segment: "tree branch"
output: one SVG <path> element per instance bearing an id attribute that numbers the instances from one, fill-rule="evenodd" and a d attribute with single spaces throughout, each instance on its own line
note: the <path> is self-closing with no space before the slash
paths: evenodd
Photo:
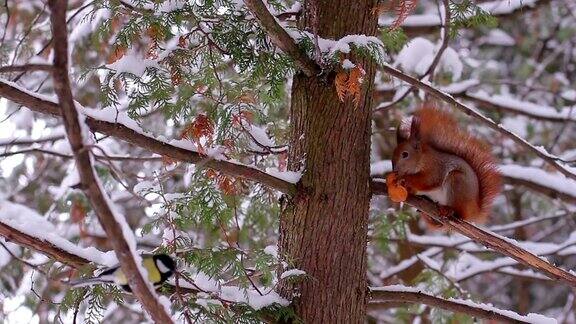
<path id="1" fill-rule="evenodd" d="M 450 34 L 450 28 L 451 14 L 449 4 L 449 0 L 442 0 L 445 12 L 444 23 L 442 30 L 442 41 L 441 46 L 433 61 L 424 75 L 430 75 L 430 80 L 433 80 L 434 72 L 441 59 L 444 52 L 448 46 L 449 42 Z"/>
<path id="2" fill-rule="evenodd" d="M 572 111 L 570 108 L 564 108 L 559 111 L 552 107 L 538 106 L 530 102 L 524 102 L 517 100 L 515 101 L 516 105 L 510 104 L 508 105 L 500 103 L 492 96 L 483 96 L 476 94 L 465 92 L 457 95 L 462 99 L 473 102 L 484 108 L 493 109 L 534 118 L 540 120 L 555 122 L 576 122 L 576 109 Z M 523 107 L 517 107 L 521 105 Z"/>
<path id="3" fill-rule="evenodd" d="M 66 251 L 49 242 L 44 241 L 17 230 L 1 222 L 0 223 L 0 236 L 4 237 L 6 240 L 17 244 L 37 251 L 57 261 L 75 268 L 78 268 L 90 262 L 90 261 L 84 258 Z"/>
<path id="4" fill-rule="evenodd" d="M 466 114 L 475 118 L 485 124 L 490 128 L 503 134 L 521 146 L 527 149 L 535 154 L 567 177 L 576 180 L 576 175 L 570 171 L 563 165 L 558 162 L 561 159 L 543 150 L 536 148 L 524 139 L 511 132 L 500 125 L 496 124 L 490 119 L 484 116 L 476 110 L 463 104 L 456 100 L 453 96 L 442 91 L 413 77 L 406 74 L 399 70 L 388 65 L 383 65 L 382 69 L 391 75 L 445 102 L 457 108 Z"/>
<path id="5" fill-rule="evenodd" d="M 405 291 L 399 291 L 395 289 L 386 289 L 389 287 L 382 287 L 380 288 L 370 287 L 370 294 L 369 309 L 378 309 L 383 305 L 390 302 L 413 303 L 424 304 L 454 312 L 467 314 L 472 316 L 490 320 L 494 320 L 500 323 L 532 323 L 518 318 L 523 318 L 523 316 L 513 317 L 505 314 L 511 312 L 507 311 L 498 312 L 498 309 L 491 307 L 480 307 L 481 305 L 462 300 L 452 299 L 446 299 L 438 297 L 419 291 L 413 291 L 408 289 Z"/>
<path id="6" fill-rule="evenodd" d="M 545 274 L 550 278 L 568 283 L 571 287 L 576 287 L 576 276 L 560 268 L 554 266 L 548 262 L 512 243 L 508 239 L 486 231 L 471 224 L 455 216 L 443 217 L 440 212 L 437 204 L 429 200 L 416 196 L 410 195 L 406 201 L 406 203 L 424 212 L 436 221 L 450 229 L 458 232 L 489 248 L 499 252 L 514 259 L 522 264 Z M 373 194 L 382 194 L 387 195 L 387 191 L 386 184 L 382 182 L 372 182 L 371 185 Z"/>
<path id="7" fill-rule="evenodd" d="M 265 5 L 261 0 L 244 0 L 245 3 L 251 13 L 257 18 L 264 29 L 268 34 L 274 44 L 277 46 L 294 60 L 296 64 L 308 77 L 312 77 L 318 75 L 321 71 L 320 67 L 298 47 L 294 40 L 271 14 Z"/>
<path id="8" fill-rule="evenodd" d="M 24 65 L 18 65 L 0 66 L 0 73 L 19 72 L 45 71 L 49 72 L 52 68 L 52 65 L 44 64 L 28 64 Z"/>
<path id="9" fill-rule="evenodd" d="M 293 194 L 296 190 L 296 186 L 289 182 L 273 176 L 267 173 L 252 167 L 227 161 L 211 159 L 197 152 L 174 146 L 138 132 L 122 124 L 99 120 L 90 116 L 86 116 L 85 120 L 92 132 L 97 132 L 117 138 L 153 152 L 179 161 L 191 163 L 201 163 L 205 167 L 212 168 L 232 176 L 239 177 L 258 182 L 264 185 L 288 194 Z M 37 95 L 8 82 L 0 81 L 0 96 L 19 104 L 23 105 L 36 112 L 45 113 L 57 117 L 61 117 L 61 112 L 60 107 L 57 103 L 41 98 Z"/>
<path id="10" fill-rule="evenodd" d="M 101 186 L 93 168 L 91 153 L 84 143 L 82 127 L 72 94 L 68 71 L 68 46 L 66 16 L 67 0 L 50 0 L 49 5 L 51 12 L 50 16 L 52 33 L 54 42 L 54 67 L 52 72 L 54 81 L 54 87 L 59 99 L 67 135 L 76 161 L 76 165 L 85 193 L 89 198 L 98 218 L 110 241 L 116 253 L 121 266 L 128 280 L 129 285 L 143 307 L 156 323 L 173 323 L 172 319 L 158 299 L 150 284 L 145 279 L 136 260 L 135 249 L 131 249 L 129 242 L 126 240 L 124 231 L 127 224 L 122 224 L 116 217 Z"/>

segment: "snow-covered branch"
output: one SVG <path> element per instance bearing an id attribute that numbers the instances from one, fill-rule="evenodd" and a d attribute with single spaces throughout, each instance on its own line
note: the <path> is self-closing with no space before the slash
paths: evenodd
<path id="1" fill-rule="evenodd" d="M 526 116 L 541 120 L 556 122 L 576 122 L 576 108 L 569 107 L 565 107 L 559 110 L 553 107 L 540 105 L 529 102 L 519 100 L 508 96 L 500 95 L 490 95 L 480 92 L 466 92 L 458 96 L 464 99 L 476 103 L 481 107 L 494 109 Z"/>
<path id="2" fill-rule="evenodd" d="M 89 115 L 84 118 L 92 132 L 97 132 L 117 138 L 169 158 L 179 161 L 191 163 L 201 163 L 205 167 L 211 168 L 233 176 L 240 177 L 257 182 L 285 193 L 293 193 L 296 187 L 293 183 L 250 166 L 236 162 L 212 158 L 209 157 L 189 148 L 181 147 L 157 139 L 139 129 L 132 120 L 128 120 L 124 123 L 118 122 L 114 114 L 107 118 L 96 111 L 90 114 L 88 109 L 84 109 Z M 10 82 L 0 80 L 0 96 L 4 97 L 11 101 L 25 106 L 36 112 L 49 114 L 57 117 L 61 116 L 60 106 L 49 98 L 26 90 Z"/>
<path id="3" fill-rule="evenodd" d="M 111 266 L 116 262 L 116 258 L 113 253 L 103 253 L 92 247 L 85 248 L 79 247 L 73 243 L 58 235 L 54 225 L 34 211 L 24 206 L 5 201 L 0 201 L 0 236 L 4 237 L 6 240 L 42 253 L 56 261 L 75 267 L 80 267 L 90 262 L 94 262 L 98 264 Z"/>
<path id="4" fill-rule="evenodd" d="M 450 311 L 467 314 L 472 316 L 490 320 L 494 320 L 503 323 L 557 323 L 554 319 L 546 317 L 542 315 L 531 313 L 525 316 L 520 315 L 512 311 L 500 309 L 488 304 L 478 303 L 468 300 L 453 298 L 444 298 L 435 296 L 416 288 L 399 285 L 391 285 L 393 286 L 375 287 L 370 287 L 370 294 L 369 309 L 376 310 L 382 306 L 386 306 L 386 302 L 416 303 L 420 303 Z"/>

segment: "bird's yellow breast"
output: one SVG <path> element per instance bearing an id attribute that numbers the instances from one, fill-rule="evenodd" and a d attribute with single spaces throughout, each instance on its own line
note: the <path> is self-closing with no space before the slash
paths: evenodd
<path id="1" fill-rule="evenodd" d="M 151 258 L 143 258 L 143 264 L 144 268 L 148 271 L 148 279 L 153 285 L 161 281 L 161 275 L 153 259 Z M 123 271 L 120 268 L 115 274 L 116 283 L 120 285 L 127 285 L 128 281 Z"/>

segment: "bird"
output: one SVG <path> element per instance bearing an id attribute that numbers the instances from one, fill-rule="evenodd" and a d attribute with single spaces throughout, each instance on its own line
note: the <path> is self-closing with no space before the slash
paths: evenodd
<path id="1" fill-rule="evenodd" d="M 157 254 L 153 255 L 145 254 L 142 257 L 142 264 L 148 273 L 148 280 L 155 286 L 159 286 L 174 274 L 176 264 L 173 258 L 166 254 Z M 127 292 L 131 292 L 131 289 L 128 284 L 128 280 L 126 276 L 119 265 L 117 265 L 112 267 L 103 269 L 96 277 L 80 279 L 69 282 L 70 286 L 74 288 L 102 284 L 114 284 L 120 287 Z"/>

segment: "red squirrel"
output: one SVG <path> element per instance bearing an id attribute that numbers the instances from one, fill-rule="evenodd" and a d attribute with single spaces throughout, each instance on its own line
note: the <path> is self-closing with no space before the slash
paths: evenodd
<path id="1" fill-rule="evenodd" d="M 407 123 L 398 127 L 397 134 L 398 144 L 394 151 L 392 162 L 394 172 L 399 184 L 405 187 L 409 194 L 423 195 L 438 203 L 443 214 L 448 215 L 453 211 L 456 216 L 468 221 L 484 222 L 490 211 L 492 203 L 501 190 L 501 176 L 487 145 L 463 130 L 459 129 L 456 121 L 446 110 L 425 106 L 417 111 L 413 117 L 408 130 Z"/>

